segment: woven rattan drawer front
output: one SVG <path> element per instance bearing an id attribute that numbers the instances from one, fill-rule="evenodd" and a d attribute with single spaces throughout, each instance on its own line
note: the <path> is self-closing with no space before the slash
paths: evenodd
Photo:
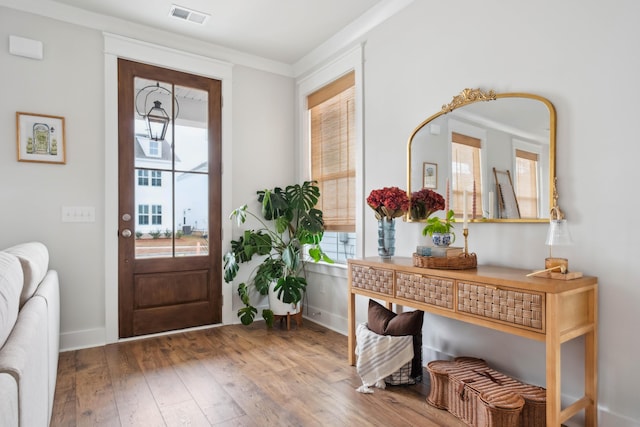
<path id="1" fill-rule="evenodd" d="M 396 297 L 404 299 L 414 300 L 423 303 L 425 303 L 453 310 L 454 282 L 452 279 L 447 279 L 417 274 L 411 274 L 398 271 L 396 274 Z"/>
<path id="2" fill-rule="evenodd" d="M 520 325 L 543 331 L 544 301 L 544 294 L 504 288 L 500 289 L 480 284 L 458 282 L 458 311 L 498 320 L 513 324 Z"/>
<path id="3" fill-rule="evenodd" d="M 351 265 L 351 271 L 352 287 L 380 293 L 387 295 L 393 295 L 393 270 L 380 269 L 357 265 Z"/>

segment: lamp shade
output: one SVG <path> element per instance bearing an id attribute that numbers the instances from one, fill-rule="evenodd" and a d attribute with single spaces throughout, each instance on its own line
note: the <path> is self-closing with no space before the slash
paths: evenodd
<path id="1" fill-rule="evenodd" d="M 546 241 L 546 245 L 551 246 L 565 246 L 573 244 L 566 219 L 551 219 Z"/>

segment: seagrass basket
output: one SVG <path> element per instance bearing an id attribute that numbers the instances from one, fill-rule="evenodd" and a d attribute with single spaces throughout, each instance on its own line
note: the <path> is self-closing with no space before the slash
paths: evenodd
<path id="1" fill-rule="evenodd" d="M 472 269 L 477 267 L 477 257 L 475 253 L 463 253 L 454 257 L 441 257 L 423 256 L 413 253 L 413 265 L 417 267 L 437 269 L 453 269 L 451 270 L 459 269 Z"/>
<path id="2" fill-rule="evenodd" d="M 544 427 L 546 423 L 546 392 L 544 388 L 524 383 L 492 369 L 481 359 L 470 357 L 457 357 L 453 361 L 437 360 L 427 363 L 431 387 L 427 402 L 437 408 L 446 410 L 471 427 Z"/>

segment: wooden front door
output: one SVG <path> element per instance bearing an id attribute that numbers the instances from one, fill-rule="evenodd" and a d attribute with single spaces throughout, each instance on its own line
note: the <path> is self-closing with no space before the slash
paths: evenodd
<path id="1" fill-rule="evenodd" d="M 222 318 L 221 267 L 221 81 L 120 59 L 118 63 L 119 123 L 119 334 L 121 338 L 210 324 L 220 323 Z M 160 131 L 166 123 L 166 132 Z"/>

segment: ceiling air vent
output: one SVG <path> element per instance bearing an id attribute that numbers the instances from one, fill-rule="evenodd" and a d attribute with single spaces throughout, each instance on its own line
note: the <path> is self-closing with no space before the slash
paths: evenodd
<path id="1" fill-rule="evenodd" d="M 170 11 L 169 16 L 173 17 L 177 19 L 188 21 L 199 24 L 204 24 L 204 23 L 210 15 L 183 7 L 182 6 L 172 5 Z"/>

